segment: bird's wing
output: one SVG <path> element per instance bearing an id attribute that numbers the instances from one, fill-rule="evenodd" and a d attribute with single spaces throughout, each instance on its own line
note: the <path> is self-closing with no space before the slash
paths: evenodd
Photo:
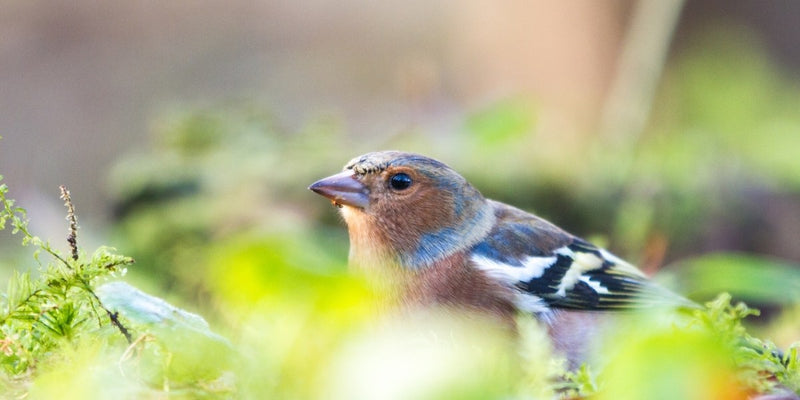
<path id="1" fill-rule="evenodd" d="M 471 258 L 473 265 L 501 283 L 514 289 L 517 305 L 520 309 L 532 312 L 545 312 L 553 308 L 561 308 L 587 310 L 620 310 L 659 305 L 682 306 L 693 306 L 690 301 L 650 281 L 641 271 L 610 253 L 568 233 L 544 220 L 520 210 L 497 202 L 492 202 L 497 218 L 497 223 L 486 239 L 472 248 Z"/>

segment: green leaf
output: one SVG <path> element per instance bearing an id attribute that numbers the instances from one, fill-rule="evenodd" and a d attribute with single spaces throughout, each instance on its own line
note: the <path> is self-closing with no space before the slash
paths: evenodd
<path id="1" fill-rule="evenodd" d="M 800 301 L 800 266 L 777 260 L 740 253 L 717 253 L 703 256 L 681 262 L 679 266 L 680 286 L 688 296 L 699 299 L 711 297 L 721 292 L 729 292 L 738 298 L 748 301 L 753 301 L 783 304 L 790 304 Z"/>

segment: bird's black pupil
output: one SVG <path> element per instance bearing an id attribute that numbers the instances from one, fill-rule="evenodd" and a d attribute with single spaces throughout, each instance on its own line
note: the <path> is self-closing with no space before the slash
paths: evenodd
<path id="1" fill-rule="evenodd" d="M 394 175 L 390 179 L 390 184 L 393 189 L 398 190 L 403 190 L 408 188 L 412 184 L 412 180 L 407 174 L 403 173 L 399 173 Z"/>

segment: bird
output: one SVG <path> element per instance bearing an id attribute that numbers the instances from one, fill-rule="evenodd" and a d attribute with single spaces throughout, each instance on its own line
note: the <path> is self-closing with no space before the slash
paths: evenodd
<path id="1" fill-rule="evenodd" d="M 694 307 L 694 303 L 655 283 L 636 267 L 609 252 L 533 214 L 507 204 L 486 198 L 462 176 L 444 163 L 419 154 L 391 150 L 372 152 L 353 158 L 341 172 L 310 184 L 310 190 L 328 199 L 339 209 L 348 229 L 350 244 L 349 263 L 358 269 L 378 271 L 390 277 L 401 301 L 408 304 L 431 304 L 477 311 L 509 321 L 520 312 L 530 314 L 548 326 L 556 349 L 566 354 L 571 363 L 580 361 L 586 350 L 577 344 L 587 341 L 587 327 L 596 323 L 597 313 L 661 306 Z"/>

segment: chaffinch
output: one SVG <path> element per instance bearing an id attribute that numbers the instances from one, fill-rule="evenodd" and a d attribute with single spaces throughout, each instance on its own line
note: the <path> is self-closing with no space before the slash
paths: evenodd
<path id="1" fill-rule="evenodd" d="M 395 151 L 381 151 L 359 156 L 347 163 L 343 172 L 314 182 L 309 189 L 329 199 L 339 208 L 348 227 L 350 242 L 350 263 L 360 267 L 388 271 L 402 278 L 396 281 L 400 297 L 407 302 L 435 303 L 478 310 L 511 319 L 518 312 L 528 312 L 551 325 L 551 331 L 579 332 L 587 322 L 585 318 L 578 320 L 561 310 L 619 310 L 664 304 L 692 306 L 691 302 L 655 284 L 636 268 L 605 250 L 571 234 L 541 218 L 506 204 L 485 198 L 460 175 L 443 163 L 421 155 Z M 571 347 L 573 339 L 556 340 L 556 347 Z"/>

